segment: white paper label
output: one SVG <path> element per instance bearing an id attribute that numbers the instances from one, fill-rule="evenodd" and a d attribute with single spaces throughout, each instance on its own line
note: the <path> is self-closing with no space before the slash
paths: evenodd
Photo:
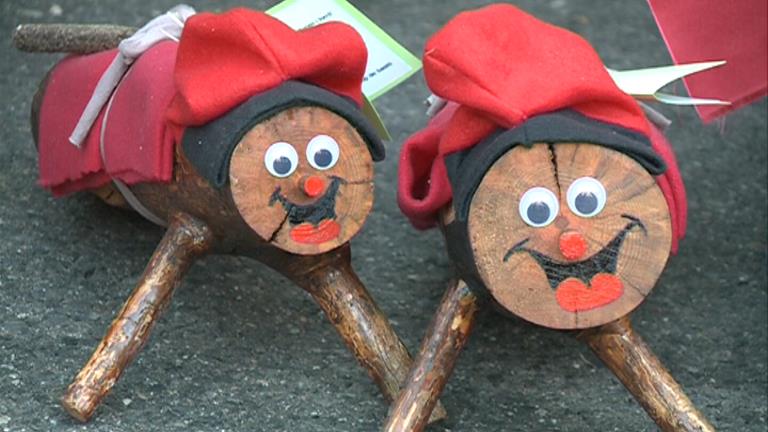
<path id="1" fill-rule="evenodd" d="M 279 19 L 296 30 L 305 28 L 332 21 L 340 21 L 352 26 L 362 37 L 367 47 L 368 53 L 368 60 L 362 90 L 368 99 L 372 100 L 389 90 L 416 72 L 421 68 L 421 62 L 374 23 L 348 2 L 344 0 L 286 0 L 269 9 L 267 13 Z"/>

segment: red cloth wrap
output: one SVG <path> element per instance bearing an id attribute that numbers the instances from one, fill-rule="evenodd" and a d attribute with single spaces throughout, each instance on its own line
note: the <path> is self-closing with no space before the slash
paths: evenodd
<path id="1" fill-rule="evenodd" d="M 137 59 L 116 91 L 105 132 L 105 165 L 100 154 L 99 139 L 105 106 L 80 150 L 69 143 L 68 139 L 102 74 L 114 57 L 116 50 L 89 55 L 68 57 L 52 70 L 41 109 L 39 144 L 40 184 L 59 196 L 80 190 L 98 187 L 115 178 L 129 184 L 144 182 L 168 182 L 172 177 L 174 147 L 180 140 L 185 127 L 202 125 L 215 119 L 255 95 L 275 87 L 288 80 L 305 81 L 362 104 L 362 82 L 367 61 L 367 50 L 361 37 L 351 26 L 333 22 L 296 32 L 278 20 L 263 13 L 240 8 L 222 14 L 200 13 L 187 19 L 180 43 L 164 42 L 156 45 Z"/>
<path id="2" fill-rule="evenodd" d="M 39 184 L 50 189 L 56 197 L 80 190 L 100 187 L 115 178 L 130 184 L 141 182 L 165 182 L 171 179 L 173 160 L 173 139 L 164 120 L 164 114 L 174 93 L 172 74 L 177 44 L 173 42 L 162 42 L 153 47 L 136 60 L 115 92 L 104 134 L 104 149 L 106 164 L 101 160 L 100 143 L 105 106 L 90 131 L 81 148 L 76 147 L 67 140 L 88 102 L 99 79 L 116 55 L 116 49 L 89 55 L 67 57 L 52 70 L 41 106 L 39 126 Z"/>
<path id="3" fill-rule="evenodd" d="M 200 13 L 188 19 L 182 34 L 175 73 L 175 81 L 178 91 L 168 111 L 169 121 L 181 126 L 200 126 L 220 116 L 255 94 L 275 87 L 285 81 L 293 79 L 316 85 L 339 95 L 346 96 L 362 106 L 362 82 L 367 61 L 367 50 L 361 36 L 350 26 L 337 22 L 326 23 L 297 32 L 278 20 L 260 12 L 239 8 L 223 14 Z"/>
<path id="4" fill-rule="evenodd" d="M 424 55 L 424 68 L 427 84 L 435 94 L 452 102 L 433 118 L 426 128 L 412 135 L 403 145 L 399 167 L 398 204 L 416 228 L 425 229 L 435 225 L 438 211 L 451 201 L 452 193 L 444 161 L 446 155 L 472 147 L 498 128 L 511 128 L 534 116 L 567 108 L 575 110 L 588 117 L 617 125 L 649 136 L 656 150 L 668 164 L 667 172 L 658 178 L 670 208 L 673 221 L 673 250 L 677 250 L 677 240 L 684 235 L 686 212 L 684 189 L 671 148 L 661 134 L 650 126 L 636 101 L 618 88 L 608 74 L 601 60 L 589 43 L 579 36 L 566 30 L 543 22 L 510 5 L 499 4 L 459 14 L 427 42 Z"/>

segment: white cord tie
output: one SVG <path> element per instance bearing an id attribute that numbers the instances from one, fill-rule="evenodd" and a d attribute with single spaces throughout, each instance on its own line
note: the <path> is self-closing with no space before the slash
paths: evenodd
<path id="1" fill-rule="evenodd" d="M 195 10 L 189 6 L 182 4 L 171 9 L 164 14 L 154 18 L 128 38 L 121 41 L 118 46 L 118 52 L 110 65 L 103 74 L 96 86 L 91 97 L 68 140 L 79 149 L 85 140 L 93 124 L 131 64 L 142 54 L 157 43 L 169 39 L 178 42 L 186 19 L 195 14 Z"/>

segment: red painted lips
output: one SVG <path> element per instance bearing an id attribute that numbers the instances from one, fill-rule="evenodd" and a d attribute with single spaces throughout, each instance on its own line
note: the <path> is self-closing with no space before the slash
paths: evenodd
<path id="1" fill-rule="evenodd" d="M 598 273 L 591 280 L 589 286 L 585 285 L 582 281 L 575 278 L 569 278 L 561 282 L 558 286 L 555 294 L 558 304 L 564 309 L 570 312 L 576 312 L 594 309 L 608 304 L 616 300 L 622 296 L 623 292 L 623 284 L 621 280 L 614 275 L 605 273 Z"/>
<path id="2" fill-rule="evenodd" d="M 326 219 L 315 226 L 309 223 L 303 223 L 291 229 L 290 234 L 291 239 L 297 243 L 312 244 L 317 244 L 332 240 L 339 236 L 341 227 L 338 223 L 333 220 Z"/>

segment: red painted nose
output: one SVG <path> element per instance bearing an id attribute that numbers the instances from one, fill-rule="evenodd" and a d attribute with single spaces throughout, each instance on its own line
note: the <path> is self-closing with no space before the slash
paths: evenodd
<path id="1" fill-rule="evenodd" d="M 302 188 L 304 192 L 307 196 L 312 198 L 320 196 L 323 192 L 325 190 L 326 184 L 325 180 L 319 176 L 312 175 L 306 177 L 302 179 Z"/>
<path id="2" fill-rule="evenodd" d="M 574 261 L 581 259 L 585 254 L 587 250 L 587 245 L 583 236 L 578 231 L 571 230 L 561 233 L 559 240 L 559 247 L 562 254 L 567 260 Z"/>

